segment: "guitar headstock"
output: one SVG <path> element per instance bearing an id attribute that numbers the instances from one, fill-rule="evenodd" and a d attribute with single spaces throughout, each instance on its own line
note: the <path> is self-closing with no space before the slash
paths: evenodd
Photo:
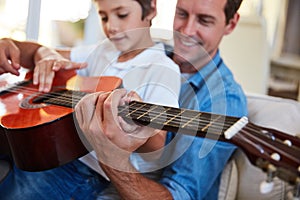
<path id="1" fill-rule="evenodd" d="M 273 129 L 265 128 L 255 125 L 249 122 L 241 131 L 232 138 L 231 137 L 231 142 L 235 144 L 241 148 L 245 153 L 249 159 L 251 163 L 262 169 L 267 175 L 268 179 L 271 179 L 275 177 L 282 179 L 282 180 L 298 187 L 300 186 L 300 140 L 299 138 Z"/>

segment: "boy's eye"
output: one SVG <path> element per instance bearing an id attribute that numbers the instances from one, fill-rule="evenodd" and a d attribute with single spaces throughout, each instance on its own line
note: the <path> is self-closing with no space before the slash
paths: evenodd
<path id="1" fill-rule="evenodd" d="M 106 17 L 101 17 L 101 19 L 103 22 L 107 22 L 108 20 L 108 18 Z"/>
<path id="2" fill-rule="evenodd" d="M 118 14 L 118 17 L 121 18 L 125 18 L 129 15 L 127 13 L 125 14 Z"/>

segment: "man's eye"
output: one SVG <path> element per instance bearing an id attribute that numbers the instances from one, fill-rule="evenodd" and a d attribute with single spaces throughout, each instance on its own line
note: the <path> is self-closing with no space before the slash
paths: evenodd
<path id="1" fill-rule="evenodd" d="M 186 17 L 187 15 L 187 14 L 183 12 L 178 11 L 177 10 L 176 15 L 182 18 Z"/>
<path id="2" fill-rule="evenodd" d="M 201 18 L 198 20 L 200 24 L 207 25 L 214 23 L 210 20 L 203 18 Z"/>

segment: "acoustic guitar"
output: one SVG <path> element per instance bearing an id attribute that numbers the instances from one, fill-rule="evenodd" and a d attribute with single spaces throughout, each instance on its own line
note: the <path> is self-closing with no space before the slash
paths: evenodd
<path id="1" fill-rule="evenodd" d="M 18 168 L 28 171 L 38 171 L 45 170 L 57 167 L 67 163 L 88 153 L 78 133 L 79 132 L 73 114 L 73 107 L 85 94 L 100 91 L 110 91 L 121 86 L 122 82 L 120 78 L 110 76 L 94 77 L 81 77 L 76 75 L 75 71 L 69 70 L 57 72 L 53 84 L 53 89 L 48 93 L 43 93 L 39 92 L 37 86 L 32 84 L 32 72 L 25 72 L 24 79 L 12 84 L 6 84 L 8 79 L 14 79 L 19 78 L 14 76 L 5 77 L 5 80 L 0 81 L 2 88 L 0 96 L 0 122 L 1 126 L 0 131 L 0 154 L 5 154 L 10 156 L 13 160 Z M 65 102 L 63 106 L 57 105 L 59 101 Z"/>
<path id="2" fill-rule="evenodd" d="M 38 93 L 36 87 L 29 82 L 29 85 L 23 86 L 19 85 L 0 96 L 0 100 L 5 106 L 7 111 L 1 116 L 0 121 L 6 137 L 10 146 L 12 156 L 19 168 L 30 171 L 38 171 L 53 168 L 68 162 L 87 153 L 86 149 L 82 144 L 75 126 L 72 114 L 74 105 L 87 93 L 102 90 L 109 91 L 120 86 L 121 82 L 118 78 L 112 77 L 98 77 L 96 83 L 90 79 L 78 81 L 80 86 L 94 85 L 90 88 L 69 88 L 60 83 L 54 83 L 60 87 L 55 87 L 51 93 Z M 132 101 L 128 105 L 119 107 L 119 115 L 130 123 L 134 122 L 141 125 L 188 135 L 195 137 L 205 137 L 231 143 L 236 145 L 243 150 L 252 163 L 266 172 L 272 177 L 276 176 L 285 181 L 298 187 L 300 184 L 300 139 L 282 132 L 275 130 L 258 126 L 248 121 L 246 117 L 239 118 L 178 108 L 156 105 L 142 102 Z M 58 74 L 56 78 L 62 80 Z"/>

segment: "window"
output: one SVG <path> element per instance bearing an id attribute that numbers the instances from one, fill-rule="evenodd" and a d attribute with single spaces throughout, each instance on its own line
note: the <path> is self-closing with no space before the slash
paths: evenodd
<path id="1" fill-rule="evenodd" d="M 35 40 L 45 45 L 56 47 L 59 46 L 72 46 L 78 43 L 82 40 L 84 22 L 88 16 L 91 6 L 91 0 L 13 0 L 0 0 L 0 37 L 9 37 L 18 40 L 27 40 L 25 39 Z"/>
<path id="2" fill-rule="evenodd" d="M 22 40 L 26 39 L 26 29 L 27 13 L 29 0 L 0 0 L 0 37 L 8 37 L 20 40 Z"/>

